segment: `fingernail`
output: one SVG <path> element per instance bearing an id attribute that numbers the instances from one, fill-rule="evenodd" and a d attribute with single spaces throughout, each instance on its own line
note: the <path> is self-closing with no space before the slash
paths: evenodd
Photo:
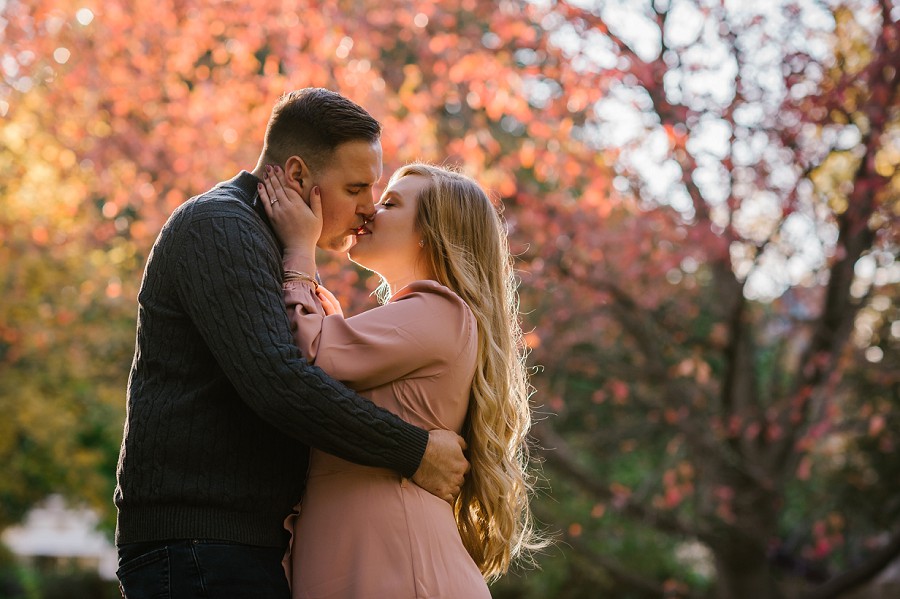
<path id="1" fill-rule="evenodd" d="M 320 190 L 318 186 L 314 186 L 313 191 L 317 194 L 321 193 L 320 192 Z"/>

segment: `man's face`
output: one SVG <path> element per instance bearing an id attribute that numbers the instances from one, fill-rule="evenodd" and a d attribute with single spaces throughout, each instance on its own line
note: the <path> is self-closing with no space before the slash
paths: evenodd
<path id="1" fill-rule="evenodd" d="M 338 146 L 329 162 L 317 173 L 313 174 L 313 185 L 319 185 L 322 203 L 323 221 L 322 231 L 317 246 L 323 249 L 335 251 L 346 251 L 355 243 L 357 229 L 374 214 L 374 185 L 382 177 L 382 150 L 380 142 L 350 141 Z"/>

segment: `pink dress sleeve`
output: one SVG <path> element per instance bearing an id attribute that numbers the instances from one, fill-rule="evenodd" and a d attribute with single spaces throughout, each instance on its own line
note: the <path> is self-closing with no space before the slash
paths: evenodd
<path id="1" fill-rule="evenodd" d="M 402 290 L 387 304 L 346 319 L 337 315 L 326 315 L 310 284 L 300 282 L 287 285 L 283 292 L 296 343 L 306 359 L 318 366 L 331 376 L 358 390 L 366 390 L 403 378 L 434 376 L 445 370 L 447 365 L 459 356 L 474 328 L 472 315 L 465 303 L 449 289 L 433 281 L 416 281 Z"/>

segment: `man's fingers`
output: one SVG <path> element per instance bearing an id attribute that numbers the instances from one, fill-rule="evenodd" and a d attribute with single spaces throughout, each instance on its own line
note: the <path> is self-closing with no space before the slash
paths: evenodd
<path id="1" fill-rule="evenodd" d="M 464 451 L 467 449 L 468 445 L 464 438 L 458 435 L 457 440 L 461 449 Z M 467 474 L 471 468 L 471 464 L 466 460 L 463 472 L 463 475 Z"/>
<path id="2" fill-rule="evenodd" d="M 461 488 L 458 486 L 454 487 L 451 487 L 444 496 L 444 497 L 448 502 L 452 503 L 458 498 L 461 493 Z"/>

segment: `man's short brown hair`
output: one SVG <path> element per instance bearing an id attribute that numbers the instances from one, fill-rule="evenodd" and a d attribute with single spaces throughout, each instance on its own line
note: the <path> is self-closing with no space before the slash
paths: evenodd
<path id="1" fill-rule="evenodd" d="M 274 105 L 266 130 L 264 152 L 266 160 L 278 164 L 284 164 L 289 157 L 296 155 L 302 158 L 311 169 L 319 169 L 330 159 L 339 145 L 351 141 L 365 141 L 373 143 L 380 140 L 382 125 L 360 106 L 338 93 L 323 88 L 305 88 L 284 94 Z"/>

